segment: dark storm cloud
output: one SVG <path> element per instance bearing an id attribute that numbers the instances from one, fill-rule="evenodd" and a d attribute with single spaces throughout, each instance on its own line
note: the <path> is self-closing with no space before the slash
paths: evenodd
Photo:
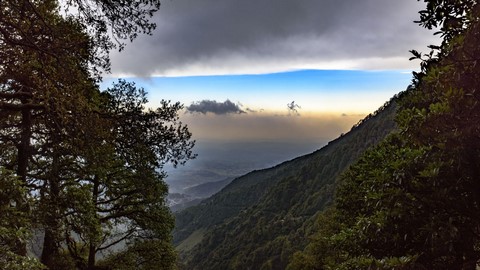
<path id="1" fill-rule="evenodd" d="M 423 3 L 413 0 L 408 1 L 390 0 L 285 0 L 281 1 L 273 0 L 244 1 L 232 0 L 176 0 L 163 2 L 161 9 L 156 15 L 157 29 L 152 37 L 141 36 L 122 53 L 113 53 L 113 72 L 140 75 L 161 74 L 165 75 L 212 74 L 238 72 L 253 73 L 322 66 L 335 68 L 342 65 L 353 68 L 399 68 L 403 65 L 408 65 L 409 49 L 420 50 L 433 41 L 431 34 L 413 23 Z"/>
<path id="2" fill-rule="evenodd" d="M 225 102 L 219 102 L 212 100 L 203 100 L 192 104 L 186 108 L 188 112 L 193 113 L 199 113 L 206 114 L 210 112 L 218 115 L 229 114 L 241 114 L 246 112 L 241 109 L 239 105 L 234 103 L 227 99 Z"/>

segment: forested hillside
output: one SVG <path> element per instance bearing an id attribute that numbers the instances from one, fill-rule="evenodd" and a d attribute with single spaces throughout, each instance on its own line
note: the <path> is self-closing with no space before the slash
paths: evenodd
<path id="1" fill-rule="evenodd" d="M 236 179 L 221 191 L 197 206 L 189 208 L 176 214 L 176 228 L 174 232 L 174 242 L 181 247 L 181 255 L 187 264 L 187 269 L 259 269 L 263 266 L 275 269 L 284 268 L 294 251 L 302 249 L 307 243 L 310 226 L 313 222 L 316 213 L 332 203 L 337 177 L 369 147 L 376 144 L 395 129 L 394 118 L 396 107 L 396 97 L 374 114 L 367 117 L 346 134 L 333 141 L 318 151 L 281 164 L 272 168 L 252 172 Z M 192 245 L 199 243 L 193 250 Z"/>
<path id="2" fill-rule="evenodd" d="M 303 252 L 296 253 L 290 264 L 291 269 L 478 269 L 480 254 L 479 244 L 480 212 L 480 104 L 478 56 L 480 52 L 480 8 L 476 1 L 428 1 L 427 9 L 421 12 L 420 24 L 428 28 L 438 27 L 443 39 L 441 46 L 431 46 L 432 52 L 424 55 L 413 50 L 413 58 L 422 60 L 421 72 L 415 73 L 411 90 L 401 102 L 397 118 L 399 132 L 390 136 L 382 143 L 369 151 L 345 173 L 338 189 L 334 208 L 323 214 L 317 222 L 318 229 L 312 241 Z"/>

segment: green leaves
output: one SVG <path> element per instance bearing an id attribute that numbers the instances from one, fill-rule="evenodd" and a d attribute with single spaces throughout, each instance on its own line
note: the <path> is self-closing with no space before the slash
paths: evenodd
<path id="1" fill-rule="evenodd" d="M 108 51 L 118 45 L 123 48 L 125 39 L 132 40 L 140 33 L 150 34 L 156 26 L 149 20 L 161 5 L 159 0 L 128 1 L 96 1 L 68 0 L 22 1 L 6 0 L 0 2 L 0 121 L 0 215 L 0 268 L 7 264 L 9 269 L 37 269 L 26 256 L 26 240 L 32 226 L 44 234 L 41 261 L 51 269 L 80 268 L 94 269 L 96 253 L 135 238 L 137 245 L 143 244 L 139 239 L 162 242 L 162 248 L 169 247 L 173 220 L 165 202 L 167 187 L 163 180 L 165 173 L 161 171 L 165 163 L 182 164 L 194 156 L 191 150 L 194 144 L 187 128 L 178 121 L 178 112 L 183 106 L 165 102 L 156 110 L 145 110 L 146 92 L 125 81 L 121 81 L 106 93 L 99 93 L 100 70 L 109 70 Z M 171 250 L 165 253 L 170 261 L 174 256 Z"/>
<path id="2" fill-rule="evenodd" d="M 33 205 L 26 188 L 23 185 L 21 180 L 12 172 L 0 166 L 0 216 L 2 217 L 0 220 L 0 270 L 12 270 L 31 269 L 38 270 L 46 268 L 35 258 L 31 258 L 19 255 L 17 248 L 26 243 L 31 236 L 32 219 L 28 210 Z M 21 205 L 26 208 L 17 207 Z"/>
<path id="3" fill-rule="evenodd" d="M 125 270 L 137 269 L 142 270 L 171 269 L 175 269 L 176 259 L 176 252 L 168 241 L 156 240 L 148 240 L 146 241 L 134 241 L 128 244 L 126 248 L 122 251 L 108 256 L 103 261 L 99 263 L 99 267 L 105 267 L 110 269 Z"/>

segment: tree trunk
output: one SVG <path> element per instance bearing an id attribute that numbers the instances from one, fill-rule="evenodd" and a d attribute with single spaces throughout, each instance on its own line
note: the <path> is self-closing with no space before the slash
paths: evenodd
<path id="1" fill-rule="evenodd" d="M 30 142 L 32 134 L 31 128 L 32 124 L 32 119 L 31 112 L 29 108 L 23 108 L 21 112 L 22 118 L 21 127 L 20 142 L 17 146 L 17 163 L 16 174 L 21 178 L 22 182 L 26 184 L 27 178 L 28 164 L 30 152 Z M 27 250 L 26 243 L 21 240 L 17 240 L 14 247 L 13 252 L 21 256 L 27 256 Z M 21 200 L 16 202 L 19 210 L 25 211 L 29 210 L 26 205 L 22 198 L 19 199 Z M 22 99 L 22 105 L 29 101 L 25 99 Z"/>
<path id="2" fill-rule="evenodd" d="M 44 264 L 50 269 L 55 269 L 55 260 L 59 252 L 61 234 L 60 229 L 60 199 L 59 201 L 60 194 L 59 157 L 57 151 L 54 146 L 53 152 L 51 172 L 49 174 L 49 179 L 46 179 L 46 184 L 49 184 L 48 193 L 44 196 L 42 204 L 47 208 L 44 214 L 44 229 L 45 231 L 41 261 Z"/>
<path id="3" fill-rule="evenodd" d="M 96 245 L 96 244 L 94 240 L 96 239 L 90 239 L 89 247 L 88 264 L 88 270 L 94 270 L 95 268 Z M 98 176 L 95 176 L 93 182 L 92 199 L 95 205 L 97 202 L 99 190 L 99 183 Z"/>
<path id="4" fill-rule="evenodd" d="M 30 142 L 32 135 L 31 127 L 32 125 L 32 119 L 31 112 L 29 108 L 24 108 L 26 109 L 22 109 L 22 114 L 21 133 L 20 142 L 17 148 L 18 152 L 17 169 L 16 173 L 20 178 L 23 182 L 26 182 L 27 176 L 28 162 L 30 154 Z M 27 101 L 25 100 L 21 103 L 26 103 Z"/>
<path id="5" fill-rule="evenodd" d="M 56 233 L 52 228 L 48 227 L 45 230 L 44 240 L 42 253 L 41 256 L 41 262 L 45 265 L 50 269 L 55 269 L 55 258 L 58 253 L 58 249 Z"/>
<path id="6" fill-rule="evenodd" d="M 96 248 L 95 244 L 91 242 L 89 246 L 88 264 L 88 270 L 95 270 L 95 262 Z"/>

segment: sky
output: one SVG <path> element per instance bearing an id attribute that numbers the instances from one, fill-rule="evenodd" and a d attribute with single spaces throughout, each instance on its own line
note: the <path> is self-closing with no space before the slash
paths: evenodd
<path id="1" fill-rule="evenodd" d="M 188 124 L 196 140 L 277 141 L 307 140 L 322 142 L 337 137 L 366 115 L 374 111 L 395 94 L 407 88 L 411 78 L 411 71 L 418 68 L 419 63 L 409 61 L 409 50 L 427 51 L 427 45 L 439 43 L 432 33 L 413 23 L 425 3 L 413 0 L 275 0 L 240 1 L 236 0 L 172 0 L 162 2 L 161 10 L 153 17 L 158 26 L 152 36 L 140 36 L 122 52 L 112 52 L 112 73 L 107 75 L 102 86 L 106 87 L 115 79 L 121 77 L 134 81 L 149 92 L 150 106 L 155 107 L 161 99 L 184 103 L 185 108 L 181 113 L 181 120 Z"/>

